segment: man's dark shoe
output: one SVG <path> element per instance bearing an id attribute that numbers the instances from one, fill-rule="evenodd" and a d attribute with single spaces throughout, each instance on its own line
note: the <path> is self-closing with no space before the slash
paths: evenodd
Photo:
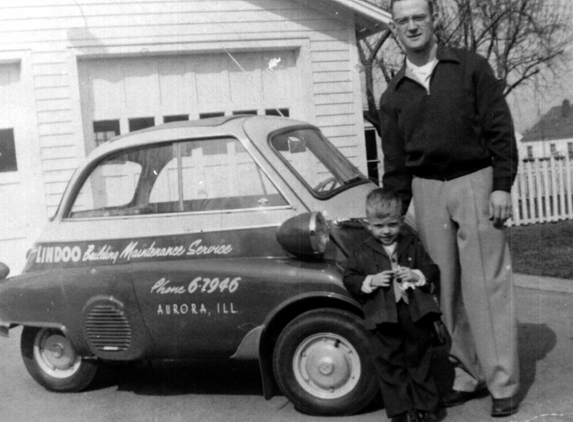
<path id="1" fill-rule="evenodd" d="M 457 406 L 463 404 L 468 401 L 475 399 L 486 397 L 489 393 L 486 387 L 472 392 L 467 392 L 455 390 L 452 390 L 442 397 L 442 402 L 445 407 L 452 407 Z"/>
<path id="2" fill-rule="evenodd" d="M 519 403 L 517 399 L 513 397 L 508 398 L 498 399 L 492 398 L 492 408 L 491 417 L 502 417 L 512 415 L 518 411 Z"/>

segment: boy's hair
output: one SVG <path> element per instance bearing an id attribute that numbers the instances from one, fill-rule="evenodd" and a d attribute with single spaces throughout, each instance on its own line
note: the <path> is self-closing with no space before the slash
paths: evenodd
<path id="1" fill-rule="evenodd" d="M 435 4 L 435 0 L 427 0 L 429 7 L 430 15 L 433 15 L 435 10 L 436 10 Z M 390 11 L 393 15 L 393 7 L 395 3 L 400 1 L 402 0 L 391 0 L 390 9 Z"/>
<path id="2" fill-rule="evenodd" d="M 389 188 L 383 187 L 372 190 L 367 196 L 366 201 L 366 213 L 368 218 L 377 218 L 382 219 L 391 216 L 401 216 L 402 212 L 402 202 L 396 192 Z"/>

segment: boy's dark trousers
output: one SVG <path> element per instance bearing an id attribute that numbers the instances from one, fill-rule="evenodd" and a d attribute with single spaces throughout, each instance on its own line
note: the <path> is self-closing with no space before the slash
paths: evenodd
<path id="1" fill-rule="evenodd" d="M 388 417 L 394 417 L 411 410 L 438 412 L 439 393 L 431 372 L 433 322 L 429 318 L 413 323 L 407 303 L 401 300 L 396 303 L 398 316 L 398 323 L 379 324 L 373 332 L 372 341 L 374 349 L 374 362 L 381 388 L 382 395 Z"/>

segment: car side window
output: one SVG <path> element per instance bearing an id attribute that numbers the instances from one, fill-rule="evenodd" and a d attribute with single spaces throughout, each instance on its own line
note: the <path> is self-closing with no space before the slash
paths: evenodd
<path id="1" fill-rule="evenodd" d="M 182 142 L 175 145 L 179 150 L 159 174 L 150 194 L 149 203 L 160 210 L 167 203 L 174 205 L 177 200 L 176 211 L 196 212 L 220 210 L 245 209 L 287 205 L 286 201 L 266 175 L 258 166 L 239 141 L 230 137 L 221 139 L 201 140 Z"/>
<path id="2" fill-rule="evenodd" d="M 261 208 L 288 205 L 284 198 L 238 140 L 231 138 L 175 142 L 167 145 L 142 148 L 107 158 L 99 164 L 85 181 L 72 207 L 69 218 L 101 217 L 186 212 L 196 212 Z"/>
<path id="3" fill-rule="evenodd" d="M 114 156 L 100 164 L 90 175 L 83 185 L 75 200 L 69 217 L 85 217 L 134 214 L 137 212 L 133 206 L 136 189 L 141 175 L 142 167 L 139 163 L 127 160 L 122 156 Z"/>

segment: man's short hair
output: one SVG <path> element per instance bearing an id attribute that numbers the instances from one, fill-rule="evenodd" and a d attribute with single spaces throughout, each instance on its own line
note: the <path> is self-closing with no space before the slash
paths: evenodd
<path id="1" fill-rule="evenodd" d="M 376 218 L 383 219 L 391 216 L 400 217 L 402 213 L 402 201 L 395 191 L 386 187 L 377 188 L 368 193 L 366 200 L 366 213 L 368 218 Z"/>
<path id="2" fill-rule="evenodd" d="M 435 0 L 426 0 L 428 3 L 429 7 L 430 15 L 433 15 L 436 8 L 435 7 Z M 404 0 L 391 0 L 390 9 L 390 10 L 393 15 L 393 7 L 396 2 L 402 1 Z"/>

